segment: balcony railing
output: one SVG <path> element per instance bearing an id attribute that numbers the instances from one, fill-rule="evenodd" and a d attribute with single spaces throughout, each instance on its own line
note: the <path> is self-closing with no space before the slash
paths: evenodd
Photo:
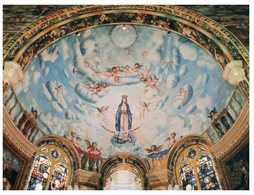
<path id="1" fill-rule="evenodd" d="M 31 113 L 25 110 L 22 106 L 17 98 L 15 93 L 13 89 L 10 86 L 5 92 L 3 98 L 3 102 L 9 115 L 16 126 L 19 130 L 27 139 L 33 143 L 35 143 L 46 134 L 44 132 L 41 128 L 39 128 L 34 118 L 32 116 L 31 118 Z"/>
<path id="2" fill-rule="evenodd" d="M 214 144 L 220 140 L 229 130 L 233 124 L 237 119 L 245 103 L 247 103 L 248 99 L 237 86 L 234 91 L 226 107 L 211 121 L 211 125 L 202 133 L 202 136 L 209 140 L 210 142 Z"/>

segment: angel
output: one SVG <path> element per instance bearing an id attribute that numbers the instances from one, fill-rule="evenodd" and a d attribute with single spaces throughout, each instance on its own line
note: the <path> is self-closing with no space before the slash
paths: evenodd
<path id="1" fill-rule="evenodd" d="M 113 81 L 116 82 L 120 82 L 120 67 L 118 66 L 114 66 L 116 67 L 112 67 L 112 68 L 108 70 L 111 74 L 112 75 L 109 75 L 113 77 Z"/>
<path id="2" fill-rule="evenodd" d="M 150 149 L 145 149 L 148 153 L 147 157 L 152 158 L 158 158 L 163 156 L 168 153 L 169 150 L 167 149 L 162 151 L 162 150 L 164 147 L 164 145 L 156 146 L 157 145 L 152 145 Z"/>
<path id="3" fill-rule="evenodd" d="M 150 71 L 151 70 L 147 67 L 146 66 L 143 74 L 145 78 L 149 78 L 151 76 Z"/>
<path id="4" fill-rule="evenodd" d="M 149 86 L 153 89 L 158 89 L 159 83 L 159 78 L 155 75 L 154 75 L 150 77 L 149 82 Z"/>
<path id="5" fill-rule="evenodd" d="M 177 133 L 173 132 L 172 133 L 171 132 L 169 137 L 164 140 L 167 141 L 168 141 L 168 148 L 171 148 L 177 141 L 176 134 Z"/>
<path id="6" fill-rule="evenodd" d="M 77 68 L 79 67 L 75 67 L 72 69 L 72 73 L 75 74 L 77 72 L 78 72 L 79 69 Z"/>
<path id="7" fill-rule="evenodd" d="M 62 100 L 63 96 L 62 98 L 63 88 L 63 86 L 61 85 L 59 85 L 55 87 L 56 92 L 57 96 L 57 102 L 61 102 L 63 99 Z"/>
<path id="8" fill-rule="evenodd" d="M 151 103 L 147 103 L 147 102 L 140 101 L 140 106 L 141 104 L 140 111 L 140 119 L 144 119 L 145 115 L 145 113 L 150 111 L 149 107 Z"/>
<path id="9" fill-rule="evenodd" d="M 145 51 L 142 51 L 140 55 L 144 58 L 148 55 L 148 51 L 144 50 Z"/>
<path id="10" fill-rule="evenodd" d="M 133 73 L 134 72 L 138 72 L 139 74 L 139 72 L 143 66 L 144 65 L 138 64 L 140 63 L 135 63 L 134 66 L 134 68 L 132 68 Z"/>
<path id="11" fill-rule="evenodd" d="M 180 88 L 177 95 L 176 96 L 175 100 L 178 101 L 179 101 L 179 102 L 182 108 L 183 105 L 183 101 L 184 103 L 185 98 L 187 95 L 187 90 L 183 89 L 185 88 Z"/>
<path id="12" fill-rule="evenodd" d="M 158 146 L 154 145 L 152 145 L 150 149 L 145 149 L 148 153 L 149 155 L 157 153 L 161 151 L 163 147 L 163 145 Z"/>
<path id="13" fill-rule="evenodd" d="M 98 172 L 101 166 L 101 151 L 102 149 L 97 148 L 97 142 L 92 142 L 92 144 L 88 141 L 90 140 L 85 139 L 85 144 L 87 148 L 87 149 L 84 153 L 83 157 L 81 159 L 82 169 L 89 170 L 89 171 Z"/>
<path id="14" fill-rule="evenodd" d="M 79 137 L 78 137 L 76 132 L 74 130 L 73 132 L 72 130 L 71 135 L 70 141 L 72 141 L 74 146 L 79 154 L 82 154 L 80 155 L 84 154 L 84 152 L 82 148 L 81 149 L 81 145 L 80 141 L 83 140 Z M 67 138 L 66 135 L 63 137 Z"/>
<path id="15" fill-rule="evenodd" d="M 98 106 L 97 109 L 98 113 L 97 116 L 102 118 L 103 121 L 105 121 L 105 115 L 108 110 L 109 106 L 103 106 L 99 108 Z"/>
<path id="16" fill-rule="evenodd" d="M 126 55 L 130 55 L 130 53 L 128 49 L 124 49 L 124 54 Z"/>
<path id="17" fill-rule="evenodd" d="M 231 121 L 232 123 L 232 117 L 229 112 L 226 113 L 227 117 L 225 115 L 221 115 L 221 112 L 217 112 L 216 108 L 214 106 L 214 109 L 210 111 L 209 115 L 208 116 L 212 121 L 213 125 L 216 129 L 216 130 L 219 134 L 221 136 L 225 135 L 224 130 L 228 130 L 230 127 L 230 125 L 227 118 L 228 117 Z"/>
<path id="18" fill-rule="evenodd" d="M 129 65 L 125 65 L 127 66 L 124 66 L 123 70 L 126 75 L 132 73 L 132 72 Z"/>
<path id="19" fill-rule="evenodd" d="M 101 87 L 99 83 L 97 82 L 93 83 L 88 84 L 88 86 L 87 87 L 92 94 L 93 95 L 99 95 L 97 94 L 101 91 Z"/>

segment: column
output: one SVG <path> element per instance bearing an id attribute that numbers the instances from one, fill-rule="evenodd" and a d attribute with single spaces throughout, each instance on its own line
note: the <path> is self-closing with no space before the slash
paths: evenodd
<path id="1" fill-rule="evenodd" d="M 167 190 L 170 183 L 172 183 L 173 179 L 173 173 L 167 169 L 161 169 L 163 170 L 148 172 L 146 175 L 150 191 L 151 190 Z"/>
<path id="2" fill-rule="evenodd" d="M 79 190 L 94 190 L 98 189 L 101 177 L 101 174 L 100 174 L 93 172 L 86 171 L 86 170 L 79 169 L 75 171 L 73 181 L 74 179 L 74 186 L 78 184 Z"/>

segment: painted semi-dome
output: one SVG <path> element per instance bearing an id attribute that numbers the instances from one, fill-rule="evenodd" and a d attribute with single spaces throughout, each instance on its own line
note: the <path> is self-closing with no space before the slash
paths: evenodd
<path id="1" fill-rule="evenodd" d="M 167 147 L 168 137 L 175 133 L 177 138 L 191 134 L 200 134 L 211 125 L 210 111 L 214 109 L 221 111 L 226 106 L 235 88 L 222 78 L 222 67 L 204 49 L 185 38 L 177 34 L 159 29 L 140 25 L 108 25 L 83 31 L 63 38 L 49 46 L 34 58 L 24 72 L 24 80 L 13 88 L 20 102 L 26 110 L 36 109 L 39 114 L 36 121 L 40 128 L 47 134 L 55 134 L 71 139 L 75 138 L 78 145 L 82 148 L 87 148 L 87 141 L 96 142 L 102 153 L 102 157 L 107 157 L 118 152 L 128 152 L 144 158 L 147 154 L 147 149 L 153 145 Z M 120 43 L 124 36 L 124 42 Z"/>

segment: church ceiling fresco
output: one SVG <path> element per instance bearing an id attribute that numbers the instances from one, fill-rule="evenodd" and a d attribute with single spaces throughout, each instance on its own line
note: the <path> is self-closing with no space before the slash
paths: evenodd
<path id="1" fill-rule="evenodd" d="M 103 157 L 107 157 L 117 152 L 129 152 L 142 157 L 146 157 L 151 146 L 167 149 L 169 145 L 168 136 L 179 137 L 195 133 L 201 133 L 212 123 L 208 116 L 214 107 L 219 111 L 225 107 L 235 87 L 223 80 L 221 67 L 214 59 L 201 48 L 187 39 L 176 34 L 154 28 L 142 26 L 113 26 L 109 25 L 88 30 L 64 38 L 50 46 L 35 57 L 25 71 L 25 80 L 14 87 L 15 92 L 26 110 L 36 109 L 38 113 L 37 124 L 48 134 L 56 134 L 74 140 L 82 149 L 91 147 L 90 141 L 94 147 L 98 147 Z"/>

